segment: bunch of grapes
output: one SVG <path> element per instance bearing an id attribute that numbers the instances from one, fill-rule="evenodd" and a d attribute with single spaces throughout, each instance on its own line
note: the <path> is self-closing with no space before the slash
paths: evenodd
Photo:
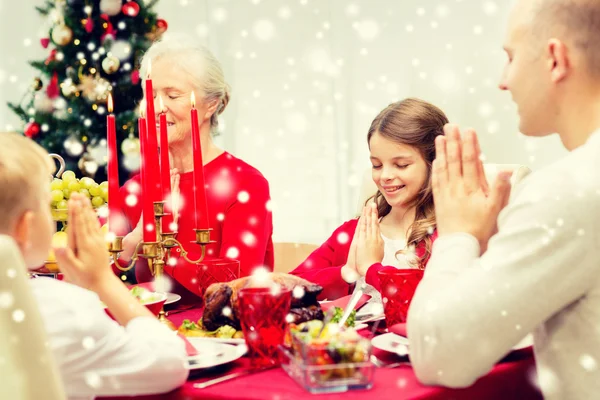
<path id="1" fill-rule="evenodd" d="M 73 192 L 78 192 L 91 199 L 92 207 L 97 208 L 101 207 L 108 201 L 108 182 L 96 183 L 92 178 L 86 177 L 78 179 L 73 171 L 68 170 L 63 172 L 60 178 L 54 178 L 50 185 L 51 191 L 51 197 L 52 215 L 55 221 L 66 221 L 68 216 L 67 211 L 68 205 L 67 201 Z"/>

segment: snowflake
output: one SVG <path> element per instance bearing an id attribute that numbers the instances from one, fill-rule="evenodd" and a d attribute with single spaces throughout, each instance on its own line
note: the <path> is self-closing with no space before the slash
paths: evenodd
<path id="1" fill-rule="evenodd" d="M 6 273 L 9 278 L 15 278 L 16 276 L 16 270 L 11 268 L 9 269 L 8 269 Z"/>
<path id="2" fill-rule="evenodd" d="M 228 13 L 226 9 L 222 8 L 218 8 L 213 11 L 212 16 L 215 22 L 220 23 L 222 23 L 226 21 L 228 17 Z"/>
<path id="3" fill-rule="evenodd" d="M 483 27 L 479 25 L 477 25 L 473 27 L 473 32 L 475 35 L 479 35 L 483 33 Z"/>
<path id="4" fill-rule="evenodd" d="M 88 386 L 94 389 L 98 389 L 103 386 L 102 385 L 102 380 L 101 376 L 97 373 L 93 371 L 89 371 L 85 373 L 84 378 L 85 381 Z"/>
<path id="5" fill-rule="evenodd" d="M 11 307 L 14 303 L 14 299 L 13 294 L 7 291 L 2 291 L 4 292 L 0 292 L 0 308 L 2 308 L 6 309 Z"/>
<path id="6" fill-rule="evenodd" d="M 305 294 L 305 289 L 301 286 L 297 286 L 295 287 L 294 288 L 292 294 L 294 298 L 299 299 L 303 298 Z"/>
<path id="7" fill-rule="evenodd" d="M 95 346 L 95 340 L 93 337 L 87 336 L 82 340 L 82 344 L 83 348 L 89 350 L 94 348 Z"/>
<path id="8" fill-rule="evenodd" d="M 25 314 L 23 310 L 19 309 L 13 311 L 12 316 L 13 320 L 18 323 L 22 322 L 25 318 Z"/>
<path id="9" fill-rule="evenodd" d="M 278 11 L 278 16 L 283 19 L 289 19 L 291 15 L 291 11 L 289 7 L 283 6 Z"/>
<path id="10" fill-rule="evenodd" d="M 350 16 L 354 16 L 358 15 L 360 11 L 360 7 L 357 4 L 353 3 L 347 6 L 345 10 L 347 15 Z"/>
<path id="11" fill-rule="evenodd" d="M 344 232 L 342 232 L 338 234 L 337 239 L 339 244 L 344 244 L 348 243 L 350 239 L 348 233 Z"/>
<path id="12" fill-rule="evenodd" d="M 244 232 L 242 235 L 242 242 L 246 245 L 250 247 L 255 246 L 257 242 L 257 239 L 255 235 L 250 232 Z"/>
<path id="13" fill-rule="evenodd" d="M 478 112 L 481 117 L 488 117 L 494 112 L 494 108 L 491 104 L 487 102 L 484 102 L 480 104 L 478 108 Z"/>
<path id="14" fill-rule="evenodd" d="M 580 364 L 586 371 L 591 372 L 596 371 L 598 367 L 597 363 L 595 359 L 595 358 L 588 354 L 583 354 L 579 359 Z"/>
<path id="15" fill-rule="evenodd" d="M 358 23 L 354 26 L 360 39 L 366 41 L 370 41 L 375 39 L 379 36 L 380 30 L 379 24 L 375 21 L 370 19 L 369 20 L 365 20 Z"/>
<path id="16" fill-rule="evenodd" d="M 275 25 L 269 20 L 262 19 L 254 23 L 253 30 L 254 35 L 260 40 L 265 41 L 269 41 L 274 37 L 275 33 Z"/>
<path id="17" fill-rule="evenodd" d="M 232 314 L 232 310 L 229 306 L 225 306 L 222 310 L 222 312 L 223 316 L 228 317 L 230 317 Z"/>
<path id="18" fill-rule="evenodd" d="M 238 193 L 237 200 L 241 203 L 247 203 L 250 198 L 250 195 L 245 191 L 241 191 Z"/>
<path id="19" fill-rule="evenodd" d="M 486 15 L 490 15 L 491 16 L 496 14 L 498 10 L 498 8 L 497 4 L 493 1 L 485 1 L 483 5 L 483 10 Z"/>
<path id="20" fill-rule="evenodd" d="M 230 247 L 226 252 L 226 257 L 232 259 L 236 259 L 238 258 L 240 253 L 238 249 L 235 247 Z"/>
<path id="21" fill-rule="evenodd" d="M 204 38 L 208 36 L 208 34 L 209 30 L 207 25 L 203 23 L 201 23 L 197 25 L 195 31 L 197 35 L 201 38 Z"/>

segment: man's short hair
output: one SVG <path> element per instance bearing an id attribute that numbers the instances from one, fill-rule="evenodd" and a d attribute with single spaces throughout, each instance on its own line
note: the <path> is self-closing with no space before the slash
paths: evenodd
<path id="1" fill-rule="evenodd" d="M 14 133 L 0 133 L 0 232 L 6 232 L 11 229 L 14 222 L 28 209 L 38 210 L 40 197 L 44 190 L 43 185 L 49 185 L 53 166 L 47 152 L 40 146 L 33 141 L 21 135 Z"/>
<path id="2" fill-rule="evenodd" d="M 600 0 L 538 0 L 533 10 L 534 28 L 534 34 L 544 40 L 555 38 L 570 42 L 580 51 L 591 74 L 600 76 Z"/>

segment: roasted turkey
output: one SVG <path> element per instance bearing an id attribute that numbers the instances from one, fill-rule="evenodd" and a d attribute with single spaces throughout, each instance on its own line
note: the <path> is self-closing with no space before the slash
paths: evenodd
<path id="1" fill-rule="evenodd" d="M 296 296 L 292 296 L 292 300 L 290 314 L 294 316 L 294 322 L 299 323 L 316 319 L 323 319 L 323 313 L 316 297 L 322 292 L 323 288 L 306 280 L 293 275 L 281 273 L 270 273 L 258 282 L 255 278 L 245 277 L 224 283 L 215 283 L 207 287 L 204 298 L 204 310 L 202 321 L 204 328 L 210 331 L 215 330 L 222 326 L 229 325 L 240 330 L 238 294 L 242 288 L 264 286 L 265 278 L 293 291 L 295 287 L 303 287 L 300 291 L 296 290 Z M 224 308 L 229 306 L 232 312 L 223 312 Z"/>

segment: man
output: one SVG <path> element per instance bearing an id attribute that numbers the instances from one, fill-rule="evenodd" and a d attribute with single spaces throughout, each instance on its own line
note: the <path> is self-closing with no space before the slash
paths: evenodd
<path id="1" fill-rule="evenodd" d="M 505 47 L 509 59 L 499 88 L 510 91 L 519 111 L 521 132 L 529 136 L 545 136 L 556 132 L 569 152 L 568 156 L 529 176 L 515 191 L 512 203 L 502 210 L 509 194 L 508 174 L 501 174 L 492 187 L 488 188 L 479 159 L 480 151 L 475 133 L 467 130 L 461 139 L 457 126 L 446 126 L 446 137 L 438 137 L 432 180 L 439 235 L 424 277 L 412 302 L 408 318 L 411 357 L 417 377 L 424 383 L 458 387 L 468 386 L 485 374 L 528 333 L 533 333 L 539 385 L 547 399 L 591 399 L 600 395 L 600 196 L 600 30 L 600 0 L 518 0 L 511 15 Z"/>

